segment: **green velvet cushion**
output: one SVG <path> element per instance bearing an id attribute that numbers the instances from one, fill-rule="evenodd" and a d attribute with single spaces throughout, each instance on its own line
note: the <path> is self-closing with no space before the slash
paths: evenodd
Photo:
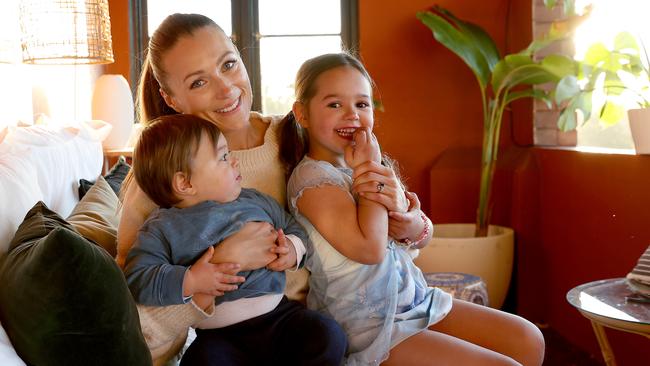
<path id="1" fill-rule="evenodd" d="M 103 249 L 91 243 L 78 234 L 67 222 L 39 201 L 27 214 L 10 245 L 9 251 L 0 261 L 0 320 L 18 354 L 29 365 L 152 365 L 151 357 L 140 329 L 138 314 L 122 273 L 110 255 Z"/>

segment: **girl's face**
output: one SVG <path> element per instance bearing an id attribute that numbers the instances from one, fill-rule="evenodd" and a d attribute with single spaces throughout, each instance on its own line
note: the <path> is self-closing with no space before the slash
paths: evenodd
<path id="1" fill-rule="evenodd" d="M 223 203 L 230 202 L 236 199 L 239 195 L 241 191 L 241 176 L 238 167 L 238 162 L 236 158 L 230 156 L 228 147 L 224 135 L 220 133 L 216 146 L 210 139 L 206 133 L 203 133 L 196 153 L 192 160 L 190 167 L 191 171 L 190 183 L 195 191 L 194 199 L 195 203 L 201 202 L 207 200 L 211 200 Z"/>
<path id="2" fill-rule="evenodd" d="M 310 141 L 309 156 L 314 159 L 327 161 L 336 166 L 345 166 L 343 156 L 345 147 L 351 144 L 353 132 L 360 127 L 368 127 L 371 131 L 374 124 L 372 102 L 372 91 L 370 83 L 359 71 L 352 67 L 342 66 L 327 71 L 318 76 L 315 83 L 316 92 L 314 96 L 308 103 L 306 113 L 298 111 L 298 118 L 301 122 L 302 126 L 307 128 Z"/>
<path id="3" fill-rule="evenodd" d="M 252 104 L 252 92 L 250 82 L 244 65 L 235 47 L 227 36 L 217 28 L 206 26 L 195 31 L 193 35 L 181 37 L 174 46 L 163 55 L 163 69 L 166 74 L 165 81 L 170 94 L 160 91 L 167 104 L 178 112 L 196 115 L 214 123 L 223 131 L 237 130 L 247 125 Z"/>

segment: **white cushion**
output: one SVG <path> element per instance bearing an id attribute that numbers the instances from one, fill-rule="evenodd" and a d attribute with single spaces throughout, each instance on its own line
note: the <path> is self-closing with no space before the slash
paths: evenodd
<path id="1" fill-rule="evenodd" d="M 0 253 L 1 254 L 5 253 L 13 236 L 28 210 L 37 202 L 44 199 L 38 182 L 36 169 L 26 156 L 28 150 L 24 148 L 12 147 L 0 143 Z"/>
<path id="2" fill-rule="evenodd" d="M 101 142 L 93 139 L 83 129 L 67 128 L 63 129 L 34 126 L 29 128 L 17 128 L 6 137 L 5 143 L 16 144 L 30 148 L 29 158 L 36 168 L 38 176 L 38 182 L 43 194 L 44 201 L 48 207 L 64 217 L 68 216 L 78 201 L 78 182 L 80 178 L 92 180 L 98 176 L 101 172 L 103 157 Z"/>
<path id="3" fill-rule="evenodd" d="M 6 333 L 0 324 L 0 365 L 7 366 L 25 366 L 25 364 L 16 353 L 13 347 L 10 342 Z"/>
<path id="4" fill-rule="evenodd" d="M 9 127 L 9 131 L 0 142 L 0 227 L 0 253 L 6 252 L 10 240 L 29 209 L 40 200 L 63 217 L 67 217 L 78 202 L 78 182 L 81 178 L 93 180 L 100 174 L 103 161 L 101 142 L 85 127 L 69 128 L 38 126 L 28 127 Z"/>

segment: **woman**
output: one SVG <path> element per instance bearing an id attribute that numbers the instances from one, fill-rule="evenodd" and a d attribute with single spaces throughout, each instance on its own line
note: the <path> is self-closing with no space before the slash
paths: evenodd
<path id="1" fill-rule="evenodd" d="M 151 38 L 139 86 L 138 105 L 140 120 L 144 123 L 162 115 L 187 112 L 217 124 L 234 155 L 239 161 L 243 187 L 251 187 L 270 195 L 284 206 L 286 201 L 286 170 L 279 158 L 278 141 L 281 118 L 265 117 L 251 111 L 253 94 L 246 70 L 235 46 L 222 30 L 209 18 L 195 14 L 174 14 L 165 19 Z M 176 307 L 141 311 L 141 322 L 154 359 L 160 359 L 175 353 L 182 344 L 188 326 L 209 316 L 190 303 Z M 242 270 L 263 267 L 276 258 L 275 234 L 270 225 L 262 223 L 248 223 L 237 233 L 216 246 L 213 262 L 240 264 Z M 406 213 L 409 203 L 392 171 L 379 165 L 367 171 L 365 180 L 376 182 L 360 185 L 371 192 L 381 183 L 381 195 L 375 192 L 374 199 L 398 207 L 393 218 L 396 237 L 409 237 L 410 232 L 419 233 L 422 229 L 419 220 L 419 206 Z M 137 231 L 155 206 L 132 180 L 125 188 L 123 207 L 118 233 L 118 263 L 122 265 L 125 256 L 134 241 Z M 307 272 L 287 272 L 287 294 L 290 299 L 304 298 Z M 224 291 L 234 290 L 233 276 L 223 272 Z"/>

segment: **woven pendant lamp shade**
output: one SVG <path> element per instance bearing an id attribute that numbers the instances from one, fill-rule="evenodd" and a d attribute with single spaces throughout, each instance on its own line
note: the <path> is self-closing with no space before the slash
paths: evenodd
<path id="1" fill-rule="evenodd" d="M 108 0 L 21 0 L 20 9 L 20 24 L 23 36 L 22 43 L 23 62 L 31 64 L 102 64 L 114 62 L 112 47 Z"/>

